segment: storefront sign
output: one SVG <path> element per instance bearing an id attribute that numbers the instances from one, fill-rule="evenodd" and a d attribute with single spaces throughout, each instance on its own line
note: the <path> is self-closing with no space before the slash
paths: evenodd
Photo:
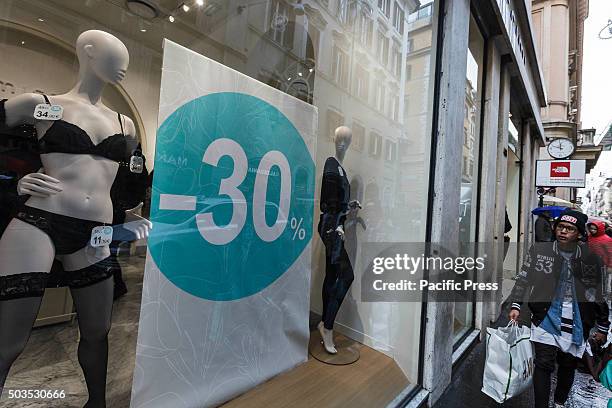
<path id="1" fill-rule="evenodd" d="M 538 160 L 536 170 L 536 187 L 566 187 L 585 188 L 586 160 Z"/>
<path id="2" fill-rule="evenodd" d="M 314 209 L 316 108 L 167 40 L 165 44 L 151 210 L 152 230 L 146 264 L 132 401 L 134 407 L 199 407 L 216 406 L 307 359 L 311 245 Z"/>

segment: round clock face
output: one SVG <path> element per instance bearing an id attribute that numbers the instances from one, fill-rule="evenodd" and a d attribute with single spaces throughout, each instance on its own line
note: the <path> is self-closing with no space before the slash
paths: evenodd
<path id="1" fill-rule="evenodd" d="M 550 156 L 554 158 L 560 159 L 569 157 L 575 151 L 575 147 L 572 141 L 568 139 L 562 138 L 556 138 L 551 141 L 548 145 L 547 149 Z"/>

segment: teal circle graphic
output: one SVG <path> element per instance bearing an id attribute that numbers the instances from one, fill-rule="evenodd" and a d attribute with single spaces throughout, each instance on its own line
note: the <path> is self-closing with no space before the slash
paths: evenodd
<path id="1" fill-rule="evenodd" d="M 311 240 L 314 204 L 314 163 L 302 136 L 287 117 L 272 105 L 256 97 L 241 93 L 224 92 L 205 95 L 180 106 L 161 125 L 157 132 L 154 178 L 151 202 L 151 219 L 153 225 L 148 242 L 150 253 L 161 272 L 177 287 L 199 298 L 218 301 L 236 300 L 258 293 L 274 282 L 292 266 Z M 220 139 L 230 139 L 244 151 L 248 162 L 246 176 L 237 187 L 245 198 L 236 202 L 228 195 L 218 193 L 223 181 L 233 176 L 235 169 L 233 158 L 221 151 L 216 167 L 203 161 L 204 153 L 212 143 Z M 259 170 L 262 157 L 271 151 L 278 151 L 286 158 L 290 171 L 291 194 L 281 203 L 281 179 L 290 176 L 277 165 L 272 165 L 267 172 Z M 209 234 L 216 234 L 216 228 L 204 227 L 200 217 L 205 213 L 212 214 L 215 226 L 220 230 L 229 228 L 239 232 L 233 240 L 223 244 L 214 244 L 205 239 L 200 229 Z M 255 180 L 258 173 L 267 175 L 264 214 L 254 214 L 253 198 L 255 190 Z M 254 224 L 254 217 L 265 217 L 265 223 L 269 228 L 277 222 L 284 228 L 277 238 L 269 242 L 261 239 Z M 237 205 L 246 208 L 246 221 L 241 229 L 230 222 Z M 280 209 L 287 208 L 286 214 Z"/>

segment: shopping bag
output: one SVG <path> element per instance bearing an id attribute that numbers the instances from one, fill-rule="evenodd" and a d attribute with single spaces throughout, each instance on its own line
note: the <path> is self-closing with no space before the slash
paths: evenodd
<path id="1" fill-rule="evenodd" d="M 517 323 L 513 321 L 504 328 L 487 328 L 486 357 L 484 372 L 482 392 L 494 399 L 497 403 L 502 403 L 512 397 L 520 394 L 528 388 L 532 382 L 534 353 L 530 338 L 530 330 L 527 326 L 519 327 Z"/>

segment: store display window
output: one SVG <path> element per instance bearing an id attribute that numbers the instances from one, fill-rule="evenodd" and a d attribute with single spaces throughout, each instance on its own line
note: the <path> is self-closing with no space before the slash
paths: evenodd
<path id="1" fill-rule="evenodd" d="M 66 405 L 171 407 L 180 406 L 331 406 L 337 401 L 354 401 L 354 406 L 383 406 L 420 384 L 422 302 L 367 302 L 361 297 L 362 249 L 368 243 L 423 242 L 426 237 L 437 29 L 437 1 L 331 1 L 7 0 L 0 7 L 0 344 L 0 387 L 4 387 L 1 404 L 20 404 L 19 390 L 46 389 L 39 406 L 61 398 Z M 477 107 L 481 89 L 482 48 L 467 73 Z M 466 183 L 471 183 L 477 150 L 475 129 L 466 148 Z"/>

